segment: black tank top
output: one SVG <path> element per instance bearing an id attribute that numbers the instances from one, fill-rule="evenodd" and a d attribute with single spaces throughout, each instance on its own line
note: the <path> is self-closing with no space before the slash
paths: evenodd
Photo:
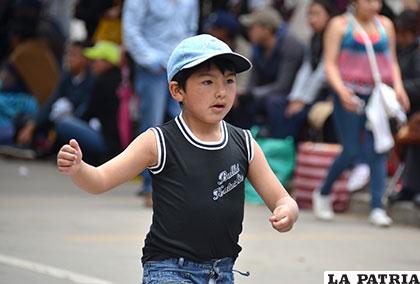
<path id="1" fill-rule="evenodd" d="M 205 261 L 227 257 L 236 258 L 241 249 L 237 242 L 242 229 L 244 206 L 244 180 L 247 175 L 248 165 L 253 156 L 252 139 L 249 132 L 221 121 L 222 139 L 216 142 L 204 142 L 199 140 L 188 128 L 180 115 L 174 119 L 158 128 L 152 128 L 157 138 L 158 144 L 158 165 L 149 169 L 152 174 L 153 190 L 153 218 L 150 230 L 146 237 L 143 253 L 142 262 L 178 257 L 182 257 L 194 261 Z"/>

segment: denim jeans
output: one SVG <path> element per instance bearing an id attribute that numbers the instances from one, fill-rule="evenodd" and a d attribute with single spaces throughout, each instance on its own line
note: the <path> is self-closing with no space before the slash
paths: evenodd
<path id="1" fill-rule="evenodd" d="M 8 123 L 10 124 L 1 125 L 0 128 L 0 145 L 11 145 L 14 143 L 14 139 L 13 138 L 15 134 L 15 128 L 12 123 Z"/>
<path id="2" fill-rule="evenodd" d="M 80 146 L 83 153 L 84 160 L 89 163 L 98 164 L 103 161 L 100 158 L 107 154 L 108 149 L 105 140 L 103 136 L 100 132 L 93 129 L 88 125 L 88 123 L 78 118 L 72 117 L 67 117 L 56 123 L 56 130 L 58 141 L 61 143 L 67 143 L 73 138 L 77 140 Z"/>
<path id="3" fill-rule="evenodd" d="M 328 195 L 331 191 L 333 183 L 338 179 L 342 172 L 352 164 L 358 158 L 362 157 L 369 165 L 371 174 L 370 179 L 371 197 L 371 208 L 383 208 L 382 198 L 385 190 L 386 168 L 386 164 L 387 154 L 377 154 L 374 149 L 374 142 L 372 132 L 367 130 L 365 126 L 366 122 L 366 115 L 360 115 L 356 113 L 345 110 L 336 94 L 334 94 L 334 105 L 333 118 L 335 125 L 337 134 L 341 143 L 343 150 L 333 163 L 323 184 L 320 189 L 322 195 Z M 358 96 L 367 103 L 368 96 Z"/>
<path id="4" fill-rule="evenodd" d="M 233 274 L 233 267 L 234 261 L 230 258 L 225 258 L 217 260 L 204 262 L 194 262 L 188 261 L 183 258 L 173 258 L 161 261 L 150 261 L 145 263 L 143 269 L 143 284 L 172 283 L 193 283 L 202 284 L 207 283 L 228 284 L 233 283 L 234 279 Z"/>
<path id="5" fill-rule="evenodd" d="M 286 117 L 286 110 L 289 102 L 286 96 L 277 95 L 273 95 L 267 98 L 266 97 L 265 107 L 267 114 L 267 123 L 270 129 L 271 136 L 275 138 L 284 139 L 289 136 L 293 137 L 294 141 L 298 141 L 300 135 L 304 125 L 305 125 L 307 117 L 309 110 L 309 106 L 307 105 L 300 111 L 296 113 L 290 117 Z"/>
<path id="6" fill-rule="evenodd" d="M 137 65 L 135 75 L 135 81 L 134 85 L 136 94 L 138 94 L 140 98 L 140 111 L 141 119 L 139 131 L 141 133 L 147 130 L 148 128 L 158 126 L 163 123 L 166 111 L 171 117 L 177 116 L 180 112 L 180 108 L 179 103 L 172 99 L 169 93 L 166 72 L 162 72 L 157 74 L 141 66 Z M 151 191 L 151 178 L 149 173 L 146 169 L 143 173 L 144 181 L 144 191 L 149 192 Z"/>

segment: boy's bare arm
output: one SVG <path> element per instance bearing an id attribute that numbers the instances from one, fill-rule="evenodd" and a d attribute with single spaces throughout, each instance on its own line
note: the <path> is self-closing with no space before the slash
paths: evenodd
<path id="1" fill-rule="evenodd" d="M 273 228 L 281 232 L 289 231 L 298 218 L 298 207 L 295 201 L 284 188 L 269 166 L 261 149 L 257 143 L 253 141 L 255 152 L 254 157 L 250 164 L 247 177 L 273 214 L 269 219 L 272 224 Z"/>
<path id="2" fill-rule="evenodd" d="M 57 164 L 59 171 L 71 177 L 73 181 L 77 186 L 90 193 L 96 194 L 104 192 L 123 183 L 132 178 L 141 172 L 147 167 L 155 165 L 158 159 L 157 150 L 157 142 L 154 134 L 150 129 L 136 138 L 122 153 L 99 167 L 94 167 L 82 161 L 82 152 L 76 140 L 72 139 L 68 144 L 63 146 L 57 156 Z"/>

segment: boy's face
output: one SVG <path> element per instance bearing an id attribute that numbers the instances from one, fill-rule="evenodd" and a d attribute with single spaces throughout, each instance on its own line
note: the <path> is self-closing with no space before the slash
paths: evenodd
<path id="1" fill-rule="evenodd" d="M 231 108 L 234 102 L 236 93 L 236 72 L 227 70 L 223 73 L 213 64 L 208 68 L 202 68 L 193 73 L 187 80 L 185 90 L 177 87 L 175 92 L 171 87 L 171 92 L 175 99 L 183 104 L 183 112 L 188 115 L 193 117 L 201 122 L 212 124 L 219 123 L 227 114 Z M 171 85 L 178 84 L 174 82 L 171 82 Z"/>
<path id="2" fill-rule="evenodd" d="M 113 66 L 111 63 L 106 60 L 102 59 L 94 59 L 92 65 L 92 72 L 96 75 L 100 75 L 104 73 L 108 70 L 112 68 Z"/>
<path id="3" fill-rule="evenodd" d="M 70 46 L 69 46 L 66 52 L 65 60 L 66 68 L 73 74 L 77 74 L 85 69 L 88 63 L 88 59 L 83 55 L 83 47 L 74 45 Z"/>

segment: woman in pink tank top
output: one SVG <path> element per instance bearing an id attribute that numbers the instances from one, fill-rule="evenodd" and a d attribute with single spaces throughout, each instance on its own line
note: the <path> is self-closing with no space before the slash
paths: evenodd
<path id="1" fill-rule="evenodd" d="M 354 162 L 357 157 L 363 157 L 369 165 L 371 174 L 370 185 L 372 197 L 371 202 L 371 211 L 369 219 L 372 224 L 379 226 L 388 226 L 393 222 L 384 210 L 382 200 L 385 188 L 387 154 L 375 153 L 372 132 L 366 129 L 366 116 L 361 108 L 368 100 L 374 87 L 374 83 L 364 42 L 356 30 L 352 18 L 348 13 L 332 18 L 325 34 L 324 57 L 326 76 L 329 83 L 334 91 L 334 108 L 333 117 L 343 150 L 332 165 L 326 178 L 321 187 L 314 192 L 313 198 L 315 215 L 321 219 L 330 221 L 333 217 L 330 196 L 332 185 L 342 172 Z M 349 10 L 367 33 L 372 43 L 379 69 L 383 82 L 393 87 L 397 94 L 398 99 L 405 109 L 409 109 L 409 102 L 402 83 L 400 71 L 396 58 L 395 45 L 395 33 L 392 22 L 387 18 L 378 14 L 382 4 L 382 0 L 353 0 Z"/>

